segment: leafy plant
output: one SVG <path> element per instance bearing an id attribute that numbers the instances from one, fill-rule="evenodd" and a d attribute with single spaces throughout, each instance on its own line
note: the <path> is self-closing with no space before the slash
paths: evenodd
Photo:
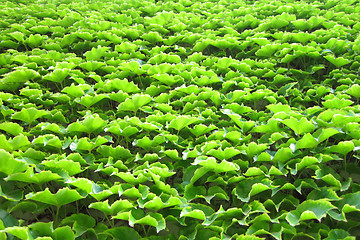
<path id="1" fill-rule="evenodd" d="M 87 1 L 81 0 L 37 1 L 0 1 L 0 177 L 0 239 L 77 239 L 278 239 L 358 239 L 360 225 L 357 213 L 360 209 L 359 175 L 360 123 L 359 113 L 360 83 L 358 76 L 360 45 L 359 5 L 354 0 L 298 1 L 189 1 Z"/>

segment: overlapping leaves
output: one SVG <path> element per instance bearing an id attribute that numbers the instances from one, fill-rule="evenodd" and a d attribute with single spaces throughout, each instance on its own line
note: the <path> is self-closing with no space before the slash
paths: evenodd
<path id="1" fill-rule="evenodd" d="M 0 197 L 0 238 L 41 239 L 260 239 L 268 238 L 354 239 L 358 236 L 359 220 L 355 213 L 359 211 L 359 104 L 360 92 L 358 76 L 359 62 L 359 7 L 355 1 L 286 1 L 258 1 L 254 3 L 231 1 L 210 2 L 188 1 L 114 1 L 57 1 L 49 3 L 23 1 L 1 2 L 0 67 Z"/>

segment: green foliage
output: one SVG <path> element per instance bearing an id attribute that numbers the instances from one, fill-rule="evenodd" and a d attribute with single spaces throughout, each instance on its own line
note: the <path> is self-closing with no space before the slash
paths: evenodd
<path id="1" fill-rule="evenodd" d="M 360 120 L 359 116 L 360 82 L 358 75 L 360 64 L 359 4 L 353 0 L 301 1 L 200 1 L 95 1 L 73 0 L 39 1 L 0 1 L 0 178 L 0 239 L 76 240 L 89 239 L 278 239 L 358 239 L 360 201 L 359 178 Z"/>

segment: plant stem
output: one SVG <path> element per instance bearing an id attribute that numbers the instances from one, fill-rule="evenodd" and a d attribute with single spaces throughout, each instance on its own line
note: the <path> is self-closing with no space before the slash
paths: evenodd
<path id="1" fill-rule="evenodd" d="M 106 214 L 105 215 L 105 216 L 108 222 L 112 229 L 114 226 L 114 225 L 112 221 L 110 221 L 110 220 Z"/>
<path id="2" fill-rule="evenodd" d="M 58 224 L 59 212 L 60 207 L 57 207 L 56 213 L 54 221 L 54 226 L 56 226 Z"/>
<path id="3" fill-rule="evenodd" d="M 76 207 L 76 213 L 79 214 L 79 212 L 78 201 L 75 201 Z"/>
<path id="4" fill-rule="evenodd" d="M 148 233 L 147 232 L 144 225 L 142 225 L 142 227 L 145 235 L 146 237 Z"/>

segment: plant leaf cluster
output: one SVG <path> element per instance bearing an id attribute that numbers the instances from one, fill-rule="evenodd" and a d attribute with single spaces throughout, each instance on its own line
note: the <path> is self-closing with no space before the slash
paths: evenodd
<path id="1" fill-rule="evenodd" d="M 0 239 L 76 240 L 87 239 L 107 240 L 114 239 L 314 239 L 359 239 L 360 183 L 360 105 L 360 71 L 360 5 L 356 0 L 294 1 L 194 1 L 186 0 L 174 1 L 76 0 L 32 1 L 26 0 L 10 1 L 0 0 L 0 197 Z"/>

